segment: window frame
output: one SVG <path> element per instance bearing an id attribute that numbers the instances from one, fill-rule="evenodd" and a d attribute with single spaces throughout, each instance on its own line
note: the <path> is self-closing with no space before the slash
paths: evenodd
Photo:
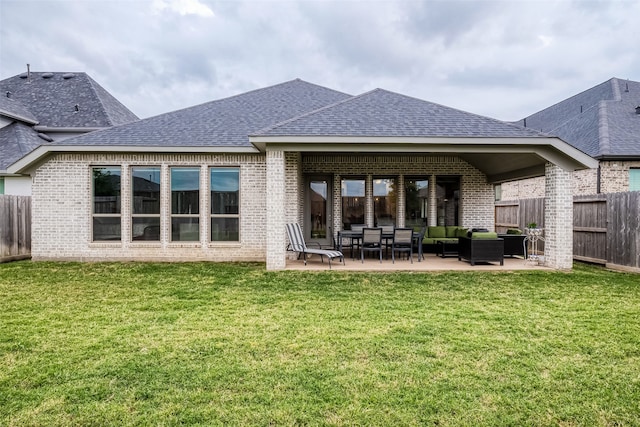
<path id="1" fill-rule="evenodd" d="M 214 244 L 239 243 L 241 239 L 241 204 L 242 200 L 241 183 L 241 168 L 238 166 L 218 166 L 214 165 L 208 167 L 208 182 L 209 204 L 208 208 L 209 232 L 209 242 Z M 232 212 L 214 213 L 214 200 L 213 196 L 214 188 L 214 183 L 212 175 L 214 171 L 223 171 L 227 172 L 234 171 L 236 172 L 237 182 L 236 198 L 234 208 L 235 206 L 237 212 Z M 222 240 L 214 239 L 214 229 L 213 222 L 217 219 L 229 219 L 237 221 L 237 228 L 234 233 L 237 233 L 237 239 L 233 240 Z"/>
<path id="2" fill-rule="evenodd" d="M 120 165 L 90 165 L 91 195 L 91 243 L 109 243 L 122 242 L 122 219 L 122 195 L 123 191 L 122 182 L 122 175 L 123 167 Z M 117 213 L 110 213 L 96 212 L 96 180 L 95 171 L 99 169 L 118 170 L 120 180 L 119 185 L 119 189 L 115 197 L 116 201 Z M 120 237 L 108 239 L 96 239 L 95 230 L 95 222 L 96 218 L 118 218 L 120 223 L 119 236 Z"/>
<path id="3" fill-rule="evenodd" d="M 387 225 L 392 225 L 396 226 L 398 222 L 398 195 L 399 191 L 398 186 L 399 178 L 396 176 L 391 176 L 386 175 L 382 176 L 376 176 L 372 177 L 372 203 L 374 222 L 375 226 Z M 389 205 L 391 218 L 391 222 L 387 221 L 381 221 L 379 212 L 377 212 L 377 206 L 380 206 L 379 197 L 383 197 Z M 390 192 L 387 188 L 387 193 L 383 195 L 376 194 L 376 181 L 392 181 L 393 188 Z M 394 196 L 396 200 L 392 200 Z"/>
<path id="4" fill-rule="evenodd" d="M 201 166 L 171 166 L 169 169 L 169 217 L 170 235 L 169 239 L 171 243 L 200 243 L 202 236 L 202 225 L 200 219 L 202 187 L 201 184 L 202 175 Z M 198 177 L 197 181 L 198 185 L 197 192 L 197 198 L 198 204 L 196 213 L 174 213 L 174 177 L 173 172 L 179 170 L 188 170 L 197 171 Z M 189 219 L 191 225 L 196 224 L 197 226 L 197 239 L 174 239 L 174 220 L 178 220 L 180 219 Z M 184 233 L 193 233 L 193 231 L 187 231 Z"/>
<path id="5" fill-rule="evenodd" d="M 404 216 L 405 226 L 410 227 L 408 226 L 422 227 L 427 226 L 429 217 L 430 199 L 430 194 L 432 182 L 431 175 L 413 175 L 404 177 L 404 188 L 403 186 L 405 205 L 403 214 Z M 419 197 L 419 193 L 422 188 L 418 188 L 416 184 L 416 202 L 418 202 L 420 207 L 419 218 L 416 214 L 416 218 L 412 218 L 409 211 L 410 205 L 407 194 L 407 187 L 410 182 L 425 182 L 427 183 L 426 187 L 427 193 L 426 197 Z"/>
<path id="6" fill-rule="evenodd" d="M 350 176 L 346 177 L 342 177 L 340 181 L 340 212 L 342 224 L 343 229 L 348 224 L 350 229 L 351 224 L 366 224 L 367 210 L 367 181 L 366 177 L 360 176 Z M 349 197 L 356 198 L 361 197 L 362 201 L 362 222 L 345 222 L 345 198 Z M 362 186 L 363 194 L 354 196 L 346 196 L 344 192 L 345 188 L 346 188 L 345 183 L 347 181 L 362 181 Z"/>
<path id="7" fill-rule="evenodd" d="M 138 243 L 141 242 L 150 242 L 155 243 L 160 242 L 162 233 L 162 215 L 164 198 L 163 195 L 162 168 L 158 165 L 134 165 L 129 168 L 130 182 L 130 189 L 131 209 L 130 216 L 131 220 L 130 227 L 131 232 L 130 241 Z M 158 180 L 158 206 L 157 213 L 136 213 L 135 210 L 136 204 L 135 199 L 136 195 L 135 188 L 135 178 L 134 174 L 136 170 L 152 170 L 156 171 Z M 136 239 L 134 234 L 135 220 L 141 218 L 157 218 L 158 227 L 157 238 L 151 239 Z M 150 179 L 149 182 L 155 182 Z"/>

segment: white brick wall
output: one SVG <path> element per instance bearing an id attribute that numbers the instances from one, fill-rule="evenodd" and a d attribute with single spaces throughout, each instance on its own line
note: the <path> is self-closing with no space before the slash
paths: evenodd
<path id="1" fill-rule="evenodd" d="M 571 270 L 573 261 L 573 207 L 572 174 L 555 165 L 547 163 L 545 177 L 546 192 L 545 209 L 545 228 L 544 232 L 545 242 L 545 265 L 553 268 Z"/>
<path id="2" fill-rule="evenodd" d="M 34 260 L 60 259 L 73 260 L 158 260 L 264 261 L 266 248 L 266 164 L 264 155 L 187 155 L 151 154 L 120 155 L 116 154 L 91 155 L 75 154 L 58 154 L 46 161 L 35 173 L 32 199 L 33 207 L 32 256 Z M 131 214 L 129 169 L 133 166 L 161 166 L 163 184 L 161 225 L 162 231 L 160 242 L 130 241 L 130 221 L 122 221 L 122 242 L 91 242 L 91 166 L 122 166 L 122 216 L 127 219 Z M 208 166 L 240 166 L 240 242 L 208 242 L 209 231 L 208 190 Z M 168 186 L 169 166 L 190 166 L 201 167 L 201 207 L 200 212 L 201 242 L 169 242 L 170 190 Z"/>
<path id="3" fill-rule="evenodd" d="M 313 155 L 275 151 L 266 155 L 234 154 L 57 154 L 48 159 L 34 174 L 33 199 L 33 236 L 32 255 L 34 260 L 60 259 L 69 260 L 152 260 L 267 261 L 269 269 L 284 267 L 286 239 L 284 223 L 297 221 L 303 225 L 303 174 L 334 174 L 334 221 L 333 230 L 340 228 L 340 179 L 346 176 L 418 176 L 461 175 L 460 207 L 461 225 L 468 227 L 484 227 L 492 229 L 494 224 L 493 191 L 482 173 L 467 163 L 455 157 L 419 155 Z M 209 242 L 209 211 L 208 166 L 240 166 L 240 242 Z M 161 238 L 159 242 L 130 241 L 131 197 L 129 171 L 133 166 L 160 166 L 163 181 L 161 217 Z M 169 173 L 172 166 L 201 167 L 201 242 L 170 242 L 170 204 Z M 122 170 L 122 225 L 122 242 L 91 242 L 91 166 L 120 166 Z"/>
<path id="4" fill-rule="evenodd" d="M 640 168 L 640 161 L 600 161 L 601 177 L 601 185 L 600 192 L 604 194 L 629 191 L 629 168 Z M 544 197 L 545 185 L 545 177 L 540 177 L 504 183 L 501 185 L 502 191 L 502 195 L 501 200 L 513 200 Z M 597 169 L 588 169 L 573 172 L 572 177 L 573 196 L 597 194 Z"/>

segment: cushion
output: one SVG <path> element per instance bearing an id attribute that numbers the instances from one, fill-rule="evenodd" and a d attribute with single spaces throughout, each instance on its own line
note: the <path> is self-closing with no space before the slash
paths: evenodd
<path id="1" fill-rule="evenodd" d="M 445 228 L 445 232 L 446 236 L 444 237 L 457 237 L 457 231 L 459 227 L 457 226 L 446 226 Z"/>
<path id="2" fill-rule="evenodd" d="M 522 233 L 523 232 L 519 229 L 507 229 L 506 234 L 521 235 Z"/>
<path id="3" fill-rule="evenodd" d="M 472 238 L 475 239 L 495 239 L 498 237 L 496 232 L 473 232 L 472 234 Z"/>
<path id="4" fill-rule="evenodd" d="M 456 236 L 454 237 L 466 237 L 467 235 L 468 229 L 460 227 L 456 230 Z"/>
<path id="5" fill-rule="evenodd" d="M 429 238 L 445 238 L 446 236 L 446 230 L 444 226 L 431 226 L 427 227 L 427 234 Z"/>

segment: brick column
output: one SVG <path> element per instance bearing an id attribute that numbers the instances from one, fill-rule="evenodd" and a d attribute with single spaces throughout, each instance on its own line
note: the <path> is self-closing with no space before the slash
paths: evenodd
<path id="1" fill-rule="evenodd" d="M 545 265 L 556 269 L 571 270 L 573 263 L 573 204 L 571 172 L 566 171 L 551 163 L 547 163 L 545 173 L 545 228 L 544 232 L 545 242 Z"/>
<path id="2" fill-rule="evenodd" d="M 428 188 L 428 226 L 437 226 L 437 196 L 436 175 L 430 175 L 429 179 Z"/>
<path id="3" fill-rule="evenodd" d="M 285 157 L 283 151 L 266 151 L 266 206 L 267 210 L 266 215 L 266 266 L 267 270 L 280 270 L 285 268 L 286 264 L 286 250 L 287 240 L 285 226 L 286 217 L 285 208 L 285 202 L 286 198 L 285 189 Z"/>
<path id="4" fill-rule="evenodd" d="M 397 185 L 395 189 L 397 198 L 396 215 L 396 227 L 405 227 L 405 211 L 406 201 L 405 184 L 404 175 L 400 174 L 397 180 Z"/>
<path id="5" fill-rule="evenodd" d="M 367 227 L 371 227 L 375 226 L 374 211 L 373 188 L 373 176 L 367 173 L 365 181 L 365 223 Z"/>

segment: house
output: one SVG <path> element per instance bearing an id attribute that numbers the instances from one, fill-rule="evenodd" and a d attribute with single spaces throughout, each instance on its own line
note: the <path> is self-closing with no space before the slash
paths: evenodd
<path id="1" fill-rule="evenodd" d="M 573 175 L 573 195 L 587 195 L 601 193 L 610 193 L 640 190 L 640 82 L 613 78 L 598 85 L 516 122 L 521 126 L 557 136 L 579 150 L 598 160 L 598 168 L 578 171 Z M 507 200 L 527 198 L 544 197 L 544 183 L 541 177 L 502 184 L 499 189 L 501 193 L 500 199 Z"/>
<path id="2" fill-rule="evenodd" d="M 65 139 L 92 131 L 138 120 L 137 116 L 128 109 L 85 73 L 57 72 L 29 72 L 24 73 L 0 81 L 0 194 L 27 195 L 31 194 L 31 177 L 27 175 L 14 175 L 7 172 L 7 167 L 39 146 L 45 144 L 54 144 Z"/>
<path id="3" fill-rule="evenodd" d="M 287 261 L 285 223 L 300 222 L 307 238 L 329 246 L 336 231 L 356 223 L 375 225 L 390 223 L 402 226 L 445 224 L 494 229 L 494 184 L 524 177 L 545 176 L 548 209 L 546 263 L 553 268 L 570 269 L 572 264 L 572 205 L 567 184 L 573 171 L 597 166 L 593 159 L 558 138 L 530 129 L 380 89 L 354 96 L 297 79 L 223 99 L 94 132 L 52 144 L 43 144 L 8 167 L 8 172 L 33 176 L 33 229 L 32 256 L 34 260 L 157 260 L 266 261 L 267 270 L 284 269 Z"/>

